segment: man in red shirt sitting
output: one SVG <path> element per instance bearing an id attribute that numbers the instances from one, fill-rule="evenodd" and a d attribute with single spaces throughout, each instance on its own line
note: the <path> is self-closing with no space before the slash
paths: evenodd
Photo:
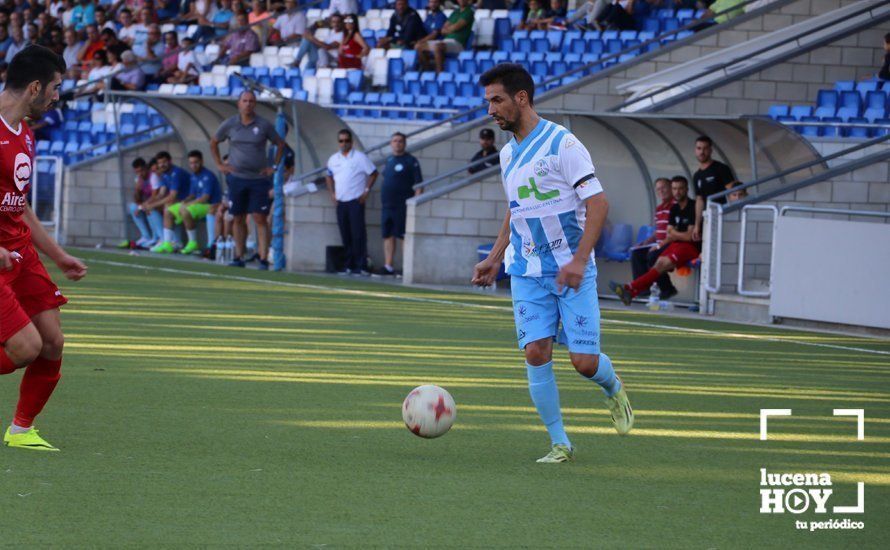
<path id="1" fill-rule="evenodd" d="M 693 241 L 693 233 L 696 218 L 695 205 L 688 197 L 688 180 L 682 176 L 675 176 L 670 183 L 673 197 L 676 202 L 670 209 L 667 232 L 663 242 L 664 247 L 653 267 L 644 274 L 628 284 L 622 285 L 614 282 L 610 282 L 610 287 L 619 297 L 625 305 L 630 305 L 633 298 L 648 288 L 663 275 L 679 266 L 682 266 L 699 256 L 701 248 L 701 241 Z"/>
<path id="2" fill-rule="evenodd" d="M 633 277 L 637 278 L 653 267 L 657 259 L 666 246 L 663 242 L 667 234 L 669 216 L 671 207 L 675 204 L 671 188 L 671 181 L 667 178 L 662 177 L 655 180 L 655 193 L 659 203 L 655 210 L 654 217 L 654 222 L 655 231 L 650 237 L 631 249 L 631 262 Z M 657 281 L 660 291 L 660 296 L 664 299 L 668 299 L 678 293 L 671 281 L 669 275 L 663 274 Z"/>

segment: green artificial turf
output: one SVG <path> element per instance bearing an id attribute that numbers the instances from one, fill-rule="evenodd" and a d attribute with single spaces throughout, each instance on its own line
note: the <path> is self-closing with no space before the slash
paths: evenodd
<path id="1" fill-rule="evenodd" d="M 634 433 L 622 438 L 614 433 L 597 387 L 574 373 L 562 348 L 555 355 L 565 423 L 578 451 L 575 464 L 536 465 L 550 443 L 530 402 L 507 299 L 486 294 L 454 294 L 324 277 L 299 276 L 89 252 L 90 275 L 80 283 L 59 282 L 71 302 L 63 311 L 66 346 L 63 380 L 37 425 L 61 454 L 0 448 L 0 521 L 3 544 L 78 547 L 268 545 L 327 547 L 645 547 L 734 548 L 836 546 L 886 548 L 890 542 L 890 356 L 808 344 L 890 351 L 889 341 L 726 324 L 625 311 L 605 311 L 601 341 L 625 383 L 638 416 Z M 865 531 L 802 532 L 793 523 L 837 517 L 813 514 L 760 515 L 760 467 L 773 472 L 829 472 L 834 478 L 832 505 L 854 505 L 856 480 L 865 480 L 866 514 L 846 516 L 865 523 Z M 438 440 L 417 439 L 402 426 L 399 406 L 411 387 L 428 383 L 440 384 L 453 394 L 459 410 L 453 431 Z M 855 441 L 855 420 L 832 418 L 832 408 L 865 408 L 866 441 Z M 759 441 L 760 408 L 792 408 L 795 416 L 770 420 L 770 441 Z M 18 374 L 2 379 L 2 422 L 8 423 L 16 398 Z M 108 261 L 147 267 L 108 265 Z"/>

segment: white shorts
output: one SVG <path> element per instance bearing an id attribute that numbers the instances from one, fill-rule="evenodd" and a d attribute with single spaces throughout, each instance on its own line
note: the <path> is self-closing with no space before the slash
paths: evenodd
<path id="1" fill-rule="evenodd" d="M 464 51 L 464 46 L 455 39 L 445 38 L 447 39 L 440 40 L 428 41 L 430 51 L 434 50 L 437 44 L 444 44 L 446 54 L 455 54 L 460 53 Z"/>

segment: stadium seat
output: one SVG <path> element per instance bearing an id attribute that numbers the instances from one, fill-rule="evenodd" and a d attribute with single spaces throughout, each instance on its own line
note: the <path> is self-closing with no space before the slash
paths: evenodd
<path id="1" fill-rule="evenodd" d="M 788 116 L 789 111 L 789 107 L 786 105 L 773 105 L 769 107 L 768 113 L 771 119 L 777 120 L 781 116 Z"/>
<path id="2" fill-rule="evenodd" d="M 855 81 L 837 81 L 835 84 L 835 88 L 838 92 L 849 91 L 853 91 L 855 88 Z"/>
<path id="3" fill-rule="evenodd" d="M 868 138 L 870 134 L 870 129 L 862 126 L 855 126 L 855 124 L 868 124 L 869 120 L 863 117 L 859 117 L 855 118 L 851 118 L 847 122 L 851 125 L 843 129 L 842 134 L 844 137 L 859 138 Z"/>
<path id="4" fill-rule="evenodd" d="M 639 245 L 646 241 L 655 234 L 655 227 L 650 225 L 641 225 L 638 231 L 636 240 L 634 245 Z"/>
<path id="5" fill-rule="evenodd" d="M 796 120 L 800 120 L 805 117 L 810 117 L 813 113 L 813 106 L 797 105 L 791 107 L 790 116 L 794 117 Z"/>
<path id="6" fill-rule="evenodd" d="M 629 249 L 632 244 L 632 226 L 628 224 L 614 224 L 607 240 L 604 245 L 604 251 L 606 258 L 615 261 L 626 261 L 630 258 Z"/>
<path id="7" fill-rule="evenodd" d="M 878 137 L 883 136 L 890 134 L 890 118 L 882 118 L 874 121 L 873 123 L 883 125 L 881 127 L 874 129 L 872 133 L 874 137 Z"/>
<path id="8" fill-rule="evenodd" d="M 863 113 L 863 117 L 869 120 L 874 120 L 880 118 L 884 118 L 886 113 L 887 95 L 884 91 L 872 91 L 867 94 L 865 101 L 865 109 Z"/>
<path id="9" fill-rule="evenodd" d="M 840 96 L 839 107 L 837 111 L 837 117 L 846 120 L 850 118 L 854 118 L 860 115 L 862 101 L 859 93 L 855 91 L 843 91 Z"/>
<path id="10" fill-rule="evenodd" d="M 822 127 L 818 126 L 807 125 L 799 126 L 801 135 L 812 137 L 817 137 L 822 135 Z M 817 117 L 811 116 L 804 116 L 799 119 L 802 122 L 817 122 L 821 120 Z"/>
<path id="11" fill-rule="evenodd" d="M 822 128 L 821 135 L 825 137 L 836 137 L 842 135 L 840 134 L 841 126 L 826 126 Z M 823 122 L 829 122 L 840 123 L 846 121 L 840 117 L 830 117 L 822 119 Z"/>

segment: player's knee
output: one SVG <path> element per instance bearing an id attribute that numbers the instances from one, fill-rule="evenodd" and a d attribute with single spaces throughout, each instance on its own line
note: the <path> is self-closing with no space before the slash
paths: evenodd
<path id="1" fill-rule="evenodd" d="M 656 261 L 655 268 L 660 271 L 667 271 L 674 268 L 673 262 L 669 258 L 662 256 Z"/>
<path id="2" fill-rule="evenodd" d="M 531 342 L 525 346 L 525 350 L 526 360 L 530 365 L 537 366 L 543 365 L 551 360 L 551 345 L 544 340 L 539 340 L 537 341 Z"/>
<path id="3" fill-rule="evenodd" d="M 571 360 L 573 365 L 577 372 L 588 378 L 592 378 L 596 373 L 598 369 L 599 356 L 590 354 L 571 354 Z"/>
<path id="4" fill-rule="evenodd" d="M 42 345 L 40 351 L 41 356 L 52 359 L 56 359 L 62 356 L 64 345 L 64 335 L 59 331 L 51 335 L 45 336 L 42 339 Z"/>
<path id="5" fill-rule="evenodd" d="M 11 345 L 11 343 L 7 341 L 6 349 L 7 355 L 16 368 L 22 368 L 33 362 L 41 353 L 43 343 L 39 334 L 35 334 L 34 336 L 20 340 Z"/>

